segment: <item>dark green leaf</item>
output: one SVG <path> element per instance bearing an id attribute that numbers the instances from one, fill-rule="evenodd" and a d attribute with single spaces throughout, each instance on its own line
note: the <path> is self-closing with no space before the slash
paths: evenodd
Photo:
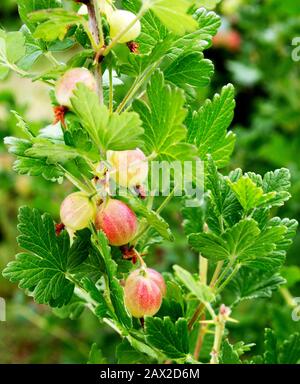
<path id="1" fill-rule="evenodd" d="M 189 352 L 188 331 L 187 323 L 186 319 L 181 318 L 174 323 L 173 323 L 169 317 L 165 317 L 164 319 L 148 317 L 145 320 L 145 327 L 146 337 L 149 344 L 156 348 L 160 350 L 168 357 L 172 359 L 179 359 L 186 358 Z"/>

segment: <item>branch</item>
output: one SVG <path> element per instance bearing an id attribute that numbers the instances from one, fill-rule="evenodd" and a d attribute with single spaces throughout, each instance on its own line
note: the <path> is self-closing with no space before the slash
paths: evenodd
<path id="1" fill-rule="evenodd" d="M 89 27 L 94 40 L 99 48 L 100 42 L 103 37 L 103 33 L 101 23 L 99 26 L 99 20 L 96 15 L 97 7 L 95 7 L 95 0 L 93 0 L 93 1 L 88 4 L 87 4 L 89 19 Z M 104 100 L 103 99 L 103 90 L 102 73 L 101 64 L 99 61 L 97 54 L 97 50 L 96 48 L 95 55 L 97 58 L 95 65 L 95 76 L 97 84 L 97 88 L 99 99 L 101 104 L 103 104 Z"/>

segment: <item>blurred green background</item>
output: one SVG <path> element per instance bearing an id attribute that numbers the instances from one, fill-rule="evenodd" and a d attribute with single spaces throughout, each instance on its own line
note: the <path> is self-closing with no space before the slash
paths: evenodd
<path id="1" fill-rule="evenodd" d="M 292 39 L 300 34 L 300 0 L 223 0 L 216 11 L 222 15 L 223 23 L 212 48 L 205 54 L 214 61 L 216 72 L 206 96 L 210 96 L 228 82 L 232 82 L 236 88 L 237 109 L 232 127 L 237 135 L 236 149 L 230 167 L 223 172 L 238 167 L 261 174 L 279 167 L 288 167 L 292 174 L 292 198 L 284 208 L 274 213 L 300 220 L 300 62 L 292 61 Z M 118 338 L 111 330 L 103 326 L 86 311 L 77 320 L 64 319 L 65 313 L 54 313 L 50 308 L 35 304 L 14 285 L 0 277 L 0 296 L 7 300 L 7 321 L 0 323 L 0 363 L 85 363 L 92 343 L 96 342 L 103 347 L 104 355 L 108 362 L 115 362 L 114 353 Z M 0 271 L 18 250 L 16 243 L 18 206 L 27 205 L 49 212 L 57 220 L 60 201 L 72 190 L 68 183 L 61 185 L 50 183 L 39 177 L 17 176 L 12 169 L 13 160 L 3 145 L 3 137 L 19 134 L 15 119 L 9 110 L 16 110 L 30 121 L 37 130 L 49 124 L 53 118 L 47 87 L 10 74 L 8 78 L 0 82 Z M 241 340 L 256 344 L 251 353 L 256 354 L 261 351 L 263 340 L 263 329 L 269 327 L 275 329 L 280 339 L 285 339 L 293 332 L 300 329 L 300 323 L 291 320 L 291 297 L 300 297 L 300 238 L 299 233 L 289 253 L 286 267 L 283 272 L 288 281 L 287 285 L 271 299 L 261 299 L 241 304 L 234 309 L 234 317 L 241 321 L 230 328 L 230 338 L 235 342 Z M 197 256 L 187 249 L 181 226 L 180 211 L 175 200 L 164 213 L 172 225 L 176 236 L 176 246 L 167 243 L 152 250 L 151 263 L 161 271 L 165 271 L 176 262 L 196 271 Z M 15 0 L 6 0 L 1 4 L 0 17 L 0 27 L 9 30 L 17 30 L 20 26 Z M 46 64 L 41 61 L 37 64 L 42 67 Z"/>

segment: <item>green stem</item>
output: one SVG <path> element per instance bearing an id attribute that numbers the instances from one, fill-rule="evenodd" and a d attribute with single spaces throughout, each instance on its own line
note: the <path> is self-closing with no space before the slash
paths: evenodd
<path id="1" fill-rule="evenodd" d="M 65 177 L 77 188 L 82 191 L 88 194 L 92 193 L 94 192 L 94 188 L 93 188 L 89 185 L 87 185 L 83 183 L 77 178 L 73 175 L 60 164 L 58 164 L 58 166 L 62 171 L 63 172 Z"/>
<path id="2" fill-rule="evenodd" d="M 122 101 L 121 102 L 116 110 L 116 112 L 121 113 L 125 107 L 128 102 L 133 98 L 136 93 L 140 88 L 147 80 L 158 66 L 161 60 L 158 61 L 154 63 L 148 68 L 138 77 L 137 77 L 129 90 Z"/>
<path id="3" fill-rule="evenodd" d="M 151 226 L 148 225 L 148 223 L 145 223 L 137 234 L 131 242 L 131 243 L 135 245 L 137 241 L 141 236 L 146 234 L 150 228 Z M 166 198 L 156 211 L 159 214 L 166 206 L 173 197 L 175 192 L 175 189 L 172 190 L 172 191 Z"/>
<path id="4" fill-rule="evenodd" d="M 168 204 L 174 196 L 175 192 L 175 187 L 170 193 L 164 200 L 161 205 L 157 208 L 156 212 L 159 214 Z"/>
<path id="5" fill-rule="evenodd" d="M 233 278 L 238 272 L 241 266 L 241 264 L 237 264 L 233 270 L 223 283 L 217 288 L 216 293 L 219 294 L 220 294 Z"/>
<path id="6" fill-rule="evenodd" d="M 212 350 L 210 364 L 218 364 L 219 362 L 219 357 L 222 341 L 225 329 L 225 321 L 224 321 L 221 319 L 217 319 L 216 322 L 215 335 L 214 339 L 213 348 Z"/>
<path id="7" fill-rule="evenodd" d="M 205 258 L 199 254 L 199 272 L 200 282 L 206 285 L 207 283 L 207 276 L 208 266 L 208 262 L 207 258 Z"/>
<path id="8" fill-rule="evenodd" d="M 103 33 L 101 19 L 100 11 L 98 11 L 98 4 L 96 0 L 93 0 L 92 3 L 87 4 L 89 19 L 89 26 L 88 28 L 91 32 L 95 44 L 92 43 L 95 54 L 96 59 L 95 64 L 95 76 L 97 84 L 97 91 L 100 103 L 103 104 L 104 100 L 103 94 L 102 71 L 101 64 L 99 61 L 98 53 L 99 49 L 103 44 L 102 41 L 103 37 Z"/>
<path id="9" fill-rule="evenodd" d="M 279 290 L 285 301 L 288 306 L 293 308 L 298 305 L 297 304 L 294 298 L 291 294 L 287 287 L 280 287 Z"/>
<path id="10" fill-rule="evenodd" d="M 109 69 L 109 111 L 111 115 L 113 112 L 113 90 L 114 92 L 113 85 L 113 75 L 112 66 L 110 66 Z"/>
<path id="11" fill-rule="evenodd" d="M 212 278 L 210 283 L 210 287 L 213 288 L 215 287 L 213 286 L 215 286 L 218 279 L 219 275 L 221 272 L 224 262 L 225 261 L 220 261 L 218 262 L 216 267 Z"/>
<path id="12" fill-rule="evenodd" d="M 53 52 L 48 51 L 45 55 L 48 60 L 55 66 L 66 65 L 63 63 L 58 62 L 58 61 L 54 56 L 52 53 Z"/>
<path id="13" fill-rule="evenodd" d="M 98 28 L 99 40 L 99 47 L 102 48 L 104 44 L 104 35 L 103 31 L 102 20 L 99 5 L 99 0 L 92 0 L 95 12 L 95 15 L 97 23 Z"/>

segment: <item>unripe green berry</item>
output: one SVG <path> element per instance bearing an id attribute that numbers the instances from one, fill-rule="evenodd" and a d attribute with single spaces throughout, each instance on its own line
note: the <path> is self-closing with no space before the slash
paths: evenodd
<path id="1" fill-rule="evenodd" d="M 160 309 L 163 297 L 165 295 L 166 289 L 165 283 L 163 277 L 156 271 L 152 269 L 143 267 L 136 270 L 129 275 L 125 283 L 124 291 L 125 305 L 133 317 L 140 318 L 146 316 L 154 316 Z"/>
<path id="2" fill-rule="evenodd" d="M 137 230 L 138 225 L 137 218 L 134 212 L 124 203 L 118 200 L 114 199 L 110 199 L 106 202 L 100 207 L 96 217 L 95 223 L 96 229 L 103 231 L 107 237 L 110 244 L 114 246 L 120 246 L 128 243 L 135 237 Z"/>
<path id="3" fill-rule="evenodd" d="M 81 192 L 75 192 L 66 197 L 62 203 L 60 209 L 60 217 L 63 224 L 72 231 L 76 231 L 87 227 L 90 223 L 94 221 L 96 214 L 96 203 L 85 194 Z"/>
<path id="4" fill-rule="evenodd" d="M 70 108 L 72 107 L 71 103 L 71 99 L 73 95 L 73 93 L 76 88 L 78 83 L 82 83 L 86 85 L 90 90 L 96 91 L 97 85 L 95 78 L 89 70 L 85 68 L 74 68 L 65 72 L 65 73 L 56 84 L 55 92 L 58 103 L 63 106 Z"/>
<path id="5" fill-rule="evenodd" d="M 110 27 L 110 35 L 112 39 L 116 38 L 119 34 L 121 32 L 126 29 L 127 26 L 135 19 L 136 15 L 131 12 L 124 10 L 117 10 L 108 16 L 108 20 Z M 124 43 L 135 40 L 141 32 L 141 26 L 140 21 L 136 21 L 136 23 L 117 41 L 120 43 Z"/>

